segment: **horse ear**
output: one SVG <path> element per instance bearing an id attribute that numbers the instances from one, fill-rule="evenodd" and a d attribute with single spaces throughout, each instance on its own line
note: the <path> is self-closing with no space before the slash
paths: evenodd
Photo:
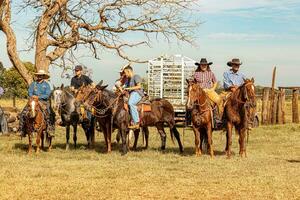
<path id="1" fill-rule="evenodd" d="M 60 87 L 62 91 L 64 88 L 64 84 L 61 84 L 61 87 Z"/>
<path id="2" fill-rule="evenodd" d="M 101 86 L 101 90 L 103 90 L 109 86 L 107 85 L 103 85 L 105 86 Z"/>
<path id="3" fill-rule="evenodd" d="M 186 81 L 189 85 L 189 79 L 186 79 Z"/>
<path id="4" fill-rule="evenodd" d="M 251 82 L 254 83 L 255 83 L 255 80 L 252 76 Z"/>

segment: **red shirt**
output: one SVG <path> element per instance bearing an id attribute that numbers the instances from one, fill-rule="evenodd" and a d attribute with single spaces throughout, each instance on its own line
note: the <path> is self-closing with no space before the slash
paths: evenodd
<path id="1" fill-rule="evenodd" d="M 217 81 L 217 80 L 213 72 L 211 71 L 207 71 L 203 72 L 201 71 L 197 71 L 196 73 L 195 71 L 194 77 L 198 83 L 199 83 L 201 88 L 205 89 L 209 89 L 213 87 L 214 83 L 218 82 Z"/>

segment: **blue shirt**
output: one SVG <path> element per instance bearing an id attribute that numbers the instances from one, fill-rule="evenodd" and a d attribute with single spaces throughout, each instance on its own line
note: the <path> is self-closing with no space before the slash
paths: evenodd
<path id="1" fill-rule="evenodd" d="M 35 81 L 31 83 L 29 87 L 28 92 L 29 97 L 36 96 L 38 96 L 40 100 L 48 101 L 49 97 L 50 97 L 51 91 L 49 83 L 45 81 L 43 81 L 40 83 Z"/>
<path id="2" fill-rule="evenodd" d="M 231 70 L 230 70 L 226 72 L 225 72 L 223 76 L 224 78 L 224 89 L 230 89 L 228 88 L 234 85 L 236 86 L 240 86 L 244 83 L 244 79 L 246 79 L 245 75 L 238 71 L 239 72 L 235 73 Z"/>
<path id="3" fill-rule="evenodd" d="M 128 79 L 127 80 L 125 84 L 126 87 L 132 87 L 136 86 L 141 83 L 142 83 L 142 78 L 138 75 L 134 75 L 134 76 Z M 143 98 L 144 94 L 143 89 L 138 89 L 140 90 L 133 90 L 139 93 L 141 97 L 142 96 Z M 133 92 L 132 90 L 130 93 Z"/>

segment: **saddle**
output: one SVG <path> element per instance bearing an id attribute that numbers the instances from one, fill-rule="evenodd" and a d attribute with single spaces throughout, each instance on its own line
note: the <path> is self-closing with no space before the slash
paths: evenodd
<path id="1" fill-rule="evenodd" d="M 141 117 L 144 115 L 142 114 L 146 112 L 150 112 L 152 111 L 151 106 L 151 101 L 150 101 L 148 96 L 144 96 L 137 105 L 137 108 L 140 114 L 140 118 Z M 129 112 L 129 109 L 128 102 L 124 102 L 124 106 L 125 110 Z"/>

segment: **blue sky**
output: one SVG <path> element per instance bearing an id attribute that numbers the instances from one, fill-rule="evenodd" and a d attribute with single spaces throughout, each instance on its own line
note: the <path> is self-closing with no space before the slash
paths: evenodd
<path id="1" fill-rule="evenodd" d="M 270 85 L 272 69 L 276 65 L 278 70 L 277 81 L 277 85 L 284 86 L 300 85 L 299 71 L 300 67 L 300 0 L 294 0 L 199 0 L 195 18 L 203 22 L 197 29 L 196 34 L 196 46 L 192 46 L 188 44 L 177 44 L 176 39 L 173 45 L 160 41 L 153 41 L 152 48 L 144 47 L 129 50 L 130 54 L 146 59 L 151 59 L 159 56 L 163 54 L 181 54 L 189 57 L 195 60 L 199 60 L 204 57 L 213 62 L 212 68 L 219 80 L 222 80 L 222 74 L 227 69 L 226 62 L 234 57 L 239 57 L 244 64 L 241 66 L 241 70 L 249 77 L 255 77 L 257 83 L 265 86 Z M 95 81 L 104 80 L 110 84 L 118 77 L 117 71 L 126 62 L 110 52 L 103 52 L 100 60 L 96 60 L 90 57 L 80 58 L 80 62 L 93 69 Z M 19 50 L 25 49 L 25 39 L 28 33 L 22 24 L 30 24 L 30 17 L 26 17 L 27 13 L 21 15 L 15 13 L 13 17 L 18 43 Z M 11 66 L 6 54 L 5 45 L 5 36 L 0 32 L 0 43 L 2 47 L 0 54 L 0 60 L 7 66 Z M 68 81 L 60 78 L 58 70 L 51 69 L 52 77 L 51 82 L 56 85 Z M 34 61 L 33 52 L 20 52 L 23 60 L 30 61 Z M 147 65 L 135 65 L 136 71 L 143 76 L 145 76 Z"/>

